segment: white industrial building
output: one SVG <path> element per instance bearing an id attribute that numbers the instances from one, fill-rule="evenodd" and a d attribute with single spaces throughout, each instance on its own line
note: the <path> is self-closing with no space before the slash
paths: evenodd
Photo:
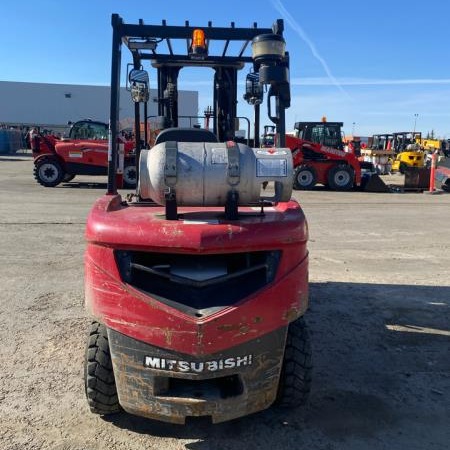
<path id="1" fill-rule="evenodd" d="M 110 86 L 35 83 L 0 81 L 0 125 L 38 125 L 46 127 L 65 127 L 69 121 L 74 121 L 88 118 L 108 123 L 109 118 L 110 96 Z M 179 116 L 198 116 L 198 91 L 179 90 Z M 134 117 L 134 105 L 131 100 L 130 94 L 125 88 L 121 88 L 120 99 L 120 119 L 130 119 Z M 157 90 L 151 90 L 147 113 L 151 116 L 157 115 Z M 189 120 L 180 120 L 180 126 L 189 126 Z"/>

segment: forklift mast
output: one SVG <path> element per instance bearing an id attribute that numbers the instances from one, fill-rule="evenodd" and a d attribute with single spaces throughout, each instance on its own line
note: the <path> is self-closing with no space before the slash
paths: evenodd
<path id="1" fill-rule="evenodd" d="M 118 147 L 117 143 L 119 114 L 119 96 L 121 72 L 121 49 L 123 44 L 131 51 L 133 71 L 148 88 L 148 76 L 143 78 L 143 64 L 148 60 L 157 71 L 158 95 L 158 120 L 161 129 L 173 127 L 178 127 L 178 77 L 182 67 L 208 67 L 214 69 L 213 92 L 214 103 L 212 112 L 213 130 L 220 143 L 235 139 L 235 120 L 237 116 L 237 73 L 247 64 L 252 64 L 252 69 L 247 76 L 244 99 L 254 107 L 255 118 L 254 125 L 255 146 L 258 146 L 259 132 L 259 108 L 263 99 L 264 85 L 269 86 L 267 97 L 268 114 L 271 121 L 276 124 L 277 132 L 280 137 L 279 146 L 285 146 L 285 109 L 290 106 L 289 63 L 289 56 L 285 49 L 285 42 L 283 36 L 284 25 L 281 19 L 277 20 L 271 28 L 259 28 L 255 22 L 251 28 L 237 28 L 232 21 L 230 28 L 213 27 L 211 21 L 205 27 L 193 27 L 187 20 L 184 26 L 169 26 L 164 19 L 161 25 L 146 25 L 141 18 L 138 24 L 126 24 L 118 14 L 112 14 L 113 33 L 109 148 L 108 193 L 113 194 L 117 193 L 116 172 L 118 164 Z M 136 99 L 132 93 L 135 109 L 136 160 L 138 163 L 141 147 L 141 107 L 140 103 L 144 103 L 144 130 L 147 130 L 147 98 Z M 230 42 L 241 42 L 241 47 L 238 53 L 234 55 L 227 54 Z M 223 41 L 223 46 L 220 51 L 212 54 L 212 41 Z M 252 55 L 246 55 L 245 51 L 251 42 Z M 183 52 L 179 51 L 178 41 L 182 41 Z"/>
<path id="2" fill-rule="evenodd" d="M 399 153 L 406 150 L 409 145 L 416 144 L 417 140 L 421 141 L 421 132 L 413 132 L 395 132 L 391 135 L 393 135 L 393 148 L 396 153 Z"/>

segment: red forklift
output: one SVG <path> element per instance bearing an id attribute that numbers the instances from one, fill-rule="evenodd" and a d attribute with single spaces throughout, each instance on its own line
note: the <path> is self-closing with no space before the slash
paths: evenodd
<path id="1" fill-rule="evenodd" d="M 107 175 L 108 165 L 108 125 L 102 122 L 85 119 L 71 124 L 68 138 L 59 138 L 53 135 L 39 133 L 36 129 L 30 136 L 30 143 L 34 160 L 34 177 L 39 184 L 46 187 L 54 187 L 62 183 L 66 183 L 74 179 L 75 175 Z M 120 173 L 124 181 L 124 187 L 133 189 L 136 185 L 136 176 L 134 146 L 134 142 L 126 139 L 122 136 L 118 136 L 118 140 L 121 144 Z"/>
<path id="2" fill-rule="evenodd" d="M 92 317 L 85 358 L 85 390 L 90 410 L 101 416 L 123 411 L 153 419 L 184 424 L 187 418 L 208 417 L 214 424 L 260 411 L 275 403 L 285 407 L 298 407 L 306 402 L 310 389 L 312 364 L 310 340 L 303 317 L 308 307 L 308 277 L 307 224 L 301 206 L 292 198 L 292 153 L 285 146 L 285 109 L 290 106 L 289 56 L 285 49 L 282 20 L 277 20 L 271 28 L 252 27 L 248 28 L 203 26 L 168 26 L 164 20 L 161 25 L 127 24 L 115 13 L 112 18 L 113 29 L 108 184 L 107 192 L 94 205 L 87 219 L 85 265 L 85 301 L 87 310 Z M 135 193 L 122 197 L 117 179 L 119 103 L 122 45 L 130 51 L 133 64 L 128 76 L 135 105 L 135 141 L 138 181 Z M 185 66 L 213 68 L 214 74 L 213 130 L 178 127 L 177 95 L 178 73 Z M 280 147 L 251 148 L 234 140 L 238 81 L 238 71 L 250 65 L 244 98 L 254 107 L 256 118 L 267 85 L 268 114 L 281 137 Z M 140 140 L 142 110 L 148 100 L 149 74 L 144 68 L 148 62 L 156 69 L 159 95 L 158 110 L 165 128 L 159 133 L 152 149 L 141 149 Z M 241 47 L 237 54 L 230 54 L 231 43 Z M 255 141 L 259 135 L 259 121 L 255 121 Z M 246 48 L 251 46 L 252 54 L 247 56 Z"/>

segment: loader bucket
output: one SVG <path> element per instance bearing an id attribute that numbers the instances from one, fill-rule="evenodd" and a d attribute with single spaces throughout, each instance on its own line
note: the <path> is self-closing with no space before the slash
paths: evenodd
<path id="1" fill-rule="evenodd" d="M 422 167 L 405 167 L 405 176 L 404 189 L 413 189 L 418 190 L 423 189 L 429 189 L 430 183 L 430 168 Z"/>
<path id="2" fill-rule="evenodd" d="M 389 193 L 390 189 L 383 181 L 378 174 L 372 173 L 367 173 L 363 175 L 361 182 L 361 190 L 368 192 Z"/>

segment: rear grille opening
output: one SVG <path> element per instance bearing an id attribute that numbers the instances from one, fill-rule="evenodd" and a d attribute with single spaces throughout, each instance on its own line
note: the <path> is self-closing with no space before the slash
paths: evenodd
<path id="1" fill-rule="evenodd" d="M 257 291 L 272 281 L 275 277 L 280 257 L 281 251 L 267 251 L 229 254 L 197 255 L 116 251 L 116 258 L 121 276 L 123 281 L 144 292 L 162 301 L 198 317 L 202 316 L 213 311 L 233 304 Z"/>
<path id="2" fill-rule="evenodd" d="M 243 384 L 238 375 L 232 375 L 228 376 L 199 380 L 165 377 L 156 377 L 155 382 L 155 386 L 159 386 L 159 389 L 155 391 L 154 396 L 182 398 L 205 400 L 213 400 L 230 398 L 242 395 L 243 391 Z"/>

